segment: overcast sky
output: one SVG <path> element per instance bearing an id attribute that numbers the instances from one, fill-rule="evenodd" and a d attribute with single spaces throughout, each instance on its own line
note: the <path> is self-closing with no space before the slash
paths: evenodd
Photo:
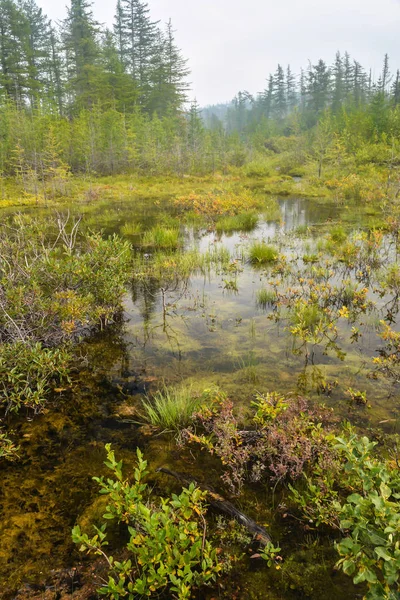
<path id="1" fill-rule="evenodd" d="M 176 39 L 191 67 L 192 96 L 202 105 L 230 100 L 240 89 L 255 93 L 265 88 L 267 75 L 275 69 L 278 62 L 285 66 L 289 63 L 296 72 L 310 60 L 314 63 L 319 57 L 331 63 L 337 50 L 347 51 L 365 67 L 372 67 L 378 74 L 385 53 L 389 53 L 392 71 L 400 67 L 400 0 L 176 0 L 148 0 L 153 19 L 165 22 L 171 17 L 176 33 Z M 101 22 L 112 25 L 116 0 L 94 0 L 94 16 Z M 56 20 L 65 17 L 64 0 L 37 0 L 49 17 Z"/>

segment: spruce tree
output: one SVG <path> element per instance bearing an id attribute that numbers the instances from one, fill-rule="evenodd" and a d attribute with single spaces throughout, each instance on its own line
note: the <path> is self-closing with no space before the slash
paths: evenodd
<path id="1" fill-rule="evenodd" d="M 26 50 L 27 78 L 26 87 L 30 104 L 33 108 L 38 104 L 43 91 L 48 91 L 50 87 L 50 75 L 49 68 L 51 60 L 51 33 L 50 22 L 36 3 L 35 0 L 24 0 L 20 5 L 27 23 L 27 27 L 25 44 Z"/>
<path id="2" fill-rule="evenodd" d="M 386 53 L 384 57 L 384 61 L 381 78 L 381 87 L 382 91 L 386 96 L 387 89 L 392 79 L 390 72 L 389 65 L 389 57 Z"/>
<path id="3" fill-rule="evenodd" d="M 22 10 L 11 0 L 0 0 L 0 88 L 7 97 L 14 100 L 18 106 L 22 107 L 26 103 L 28 86 L 28 46 L 29 24 Z"/>
<path id="4" fill-rule="evenodd" d="M 330 69 L 329 69 L 324 61 L 320 59 L 316 65 L 312 66 L 310 65 L 308 73 L 308 84 L 309 106 L 315 113 L 317 115 L 321 112 L 328 106 L 330 99 L 331 75 Z"/>
<path id="5" fill-rule="evenodd" d="M 145 104 L 147 96 L 149 92 L 150 67 L 156 48 L 157 28 L 158 22 L 152 22 L 150 15 L 150 11 L 147 3 L 140 0 L 118 0 L 114 29 L 117 40 L 117 45 L 121 63 L 137 84 L 141 91 L 142 103 Z"/>
<path id="6" fill-rule="evenodd" d="M 101 56 L 100 60 L 102 68 L 102 83 L 99 100 L 104 107 L 112 107 L 122 112 L 131 111 L 137 102 L 138 98 L 138 92 L 137 85 L 126 71 L 121 63 L 119 53 L 115 42 L 115 38 L 110 30 L 106 30 L 102 36 L 101 49 Z"/>
<path id="7" fill-rule="evenodd" d="M 297 104 L 296 83 L 296 79 L 294 75 L 291 70 L 290 65 L 288 65 L 286 72 L 286 92 L 287 108 L 290 113 Z"/>
<path id="8" fill-rule="evenodd" d="M 344 76 L 343 63 L 342 58 L 340 52 L 336 52 L 335 62 L 332 68 L 333 78 L 332 106 L 333 113 L 337 113 L 341 110 L 344 96 L 345 89 L 344 82 Z"/>
<path id="9" fill-rule="evenodd" d="M 353 93 L 354 89 L 354 67 L 350 56 L 348 52 L 345 52 L 343 64 L 344 76 L 344 100 L 346 101 L 350 99 Z"/>
<path id="10" fill-rule="evenodd" d="M 73 106 L 77 108 L 91 108 L 96 102 L 101 86 L 100 50 L 98 41 L 99 25 L 95 20 L 91 8 L 91 3 L 87 0 L 71 0 L 71 5 L 67 10 L 68 14 L 64 24 L 63 33 L 67 62 L 68 89 L 70 93 Z"/>
<path id="11" fill-rule="evenodd" d="M 398 70 L 397 69 L 396 76 L 393 83 L 391 93 L 392 91 L 392 103 L 395 107 L 399 105 L 400 105 L 400 70 Z"/>
<path id="12" fill-rule="evenodd" d="M 50 24 L 50 35 L 49 33 L 50 50 L 48 67 L 49 75 L 49 88 L 48 93 L 49 97 L 57 107 L 60 115 L 63 115 L 65 100 L 65 86 L 64 69 L 62 48 L 59 34 L 58 33 L 52 24 Z"/>
<path id="13" fill-rule="evenodd" d="M 279 119 L 283 119 L 285 116 L 287 111 L 286 96 L 286 89 L 285 74 L 282 67 L 279 63 L 274 76 L 274 88 L 273 101 L 274 115 Z"/>

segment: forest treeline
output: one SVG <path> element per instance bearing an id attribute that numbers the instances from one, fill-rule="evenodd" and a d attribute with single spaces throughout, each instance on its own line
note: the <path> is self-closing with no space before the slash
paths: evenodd
<path id="1" fill-rule="evenodd" d="M 56 182 L 53 187 L 62 193 L 63 183 L 70 173 L 101 175 L 134 172 L 149 174 L 201 174 L 235 168 L 277 153 L 289 152 L 282 164 L 283 172 L 299 171 L 307 161 L 316 157 L 321 174 L 321 162 L 332 145 L 339 145 L 345 153 L 358 152 L 372 142 L 374 148 L 368 150 L 372 162 L 386 162 L 400 131 L 400 72 L 391 75 L 388 56 L 377 80 L 348 54 L 337 54 L 332 67 L 320 60 L 296 76 L 290 67 L 279 66 L 267 79 L 266 89 L 255 97 L 241 91 L 229 106 L 211 107 L 201 111 L 196 102 L 189 105 L 188 65 L 176 43 L 171 21 L 164 26 L 152 19 L 148 4 L 141 0 L 118 0 L 112 30 L 98 24 L 88 0 L 71 0 L 65 20 L 55 25 L 44 14 L 34 0 L 0 0 L 0 172 L 3 177 L 16 177 L 27 191 L 35 191 L 40 181 Z"/>
<path id="2" fill-rule="evenodd" d="M 228 131 L 253 131 L 262 127 L 271 134 L 288 133 L 293 132 L 294 128 L 309 129 L 316 125 L 321 114 L 327 110 L 340 117 L 344 110 L 350 114 L 370 106 L 372 118 L 385 108 L 394 108 L 400 104 L 400 70 L 395 75 L 390 72 L 389 57 L 385 54 L 382 70 L 376 81 L 372 78 L 372 70 L 366 71 L 364 67 L 347 53 L 336 52 L 335 61 L 331 66 L 321 59 L 315 64 L 309 63 L 307 69 L 301 69 L 300 74 L 295 76 L 289 64 L 285 70 L 279 63 L 275 73 L 268 75 L 266 88 L 255 97 L 246 91 L 239 92 L 232 103 L 207 107 L 204 115 L 208 126 L 213 127 L 221 120 L 225 121 Z M 382 130 L 386 124 L 384 120 L 379 122 L 375 118 L 372 125 L 375 129 Z"/>

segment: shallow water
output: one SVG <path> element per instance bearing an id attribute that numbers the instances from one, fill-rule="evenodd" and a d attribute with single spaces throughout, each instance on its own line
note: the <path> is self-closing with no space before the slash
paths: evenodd
<path id="1" fill-rule="evenodd" d="M 349 419 L 364 429 L 378 425 L 390 433 L 396 431 L 399 423 L 399 391 L 391 381 L 370 379 L 373 357 L 382 343 L 375 329 L 387 298 L 380 299 L 371 294 L 377 305 L 357 323 L 363 335 L 356 344 L 351 341 L 351 325 L 344 320 L 340 321 L 337 341 L 343 356 L 321 344 L 294 352 L 294 341 L 284 320 L 273 321 L 274 309 L 257 307 L 256 294 L 272 280 L 271 268 L 254 268 L 245 260 L 246 252 L 252 240 L 274 240 L 294 270 L 305 267 L 301 259 L 306 246 L 312 251 L 320 234 L 327 230 L 330 222 L 344 216 L 356 227 L 363 227 L 368 217 L 359 212 L 327 203 L 287 198 L 280 200 L 281 222 L 271 222 L 263 216 L 254 232 L 223 234 L 187 227 L 182 230 L 186 250 L 196 248 L 202 253 L 221 246 L 229 250 L 234 269 L 230 271 L 212 268 L 205 274 L 197 273 L 184 280 L 178 274 L 174 281 L 166 284 L 154 279 L 140 280 L 135 277 L 125 299 L 123 323 L 82 343 L 77 373 L 72 390 L 62 393 L 55 404 L 31 422 L 16 420 L 13 426 L 21 438 L 21 460 L 14 465 L 1 467 L 0 501 L 3 514 L 1 525 L 0 573 L 5 595 L 22 583 L 45 579 L 51 570 L 76 562 L 80 558 L 70 541 L 70 528 L 89 508 L 97 494 L 91 478 L 103 471 L 104 443 L 112 442 L 127 462 L 132 464 L 135 445 L 146 446 L 151 467 L 179 458 L 170 439 L 150 438 L 137 424 L 137 411 L 144 394 L 155 390 L 163 383 L 172 384 L 184 381 L 201 390 L 215 384 L 231 396 L 239 406 L 246 408 L 256 390 L 306 393 L 333 407 L 340 416 Z M 119 233 L 125 223 L 140 222 L 143 231 L 159 221 L 160 206 L 126 199 L 111 204 L 104 202 L 85 211 L 88 226 L 103 229 L 106 234 Z M 320 587 L 306 593 L 299 582 L 282 595 L 275 574 L 244 574 L 245 597 L 264 598 L 262 590 L 270 586 L 270 599 L 310 597 L 320 598 L 321 589 L 326 589 L 326 597 L 354 598 L 354 588 L 344 579 L 334 580 L 332 573 L 326 573 Z M 262 493 L 245 496 L 242 501 L 254 517 L 273 518 L 269 510 L 262 509 Z M 366 391 L 369 407 L 354 407 L 344 393 L 348 387 Z M 279 532 L 289 552 L 292 533 L 279 525 Z M 329 396 L 319 395 L 321 381 L 335 383 Z M 303 563 L 296 553 L 291 556 L 294 572 Z M 332 280 L 339 283 L 346 269 L 339 267 Z M 388 241 L 381 250 L 393 258 L 393 249 Z M 307 548 L 307 540 L 297 540 L 298 552 Z M 39 214 L 45 218 L 51 211 L 40 209 Z M 218 474 L 210 472 L 209 477 L 218 480 Z M 133 243 L 138 245 L 138 236 L 132 236 Z M 152 260 L 151 253 L 143 260 Z"/>

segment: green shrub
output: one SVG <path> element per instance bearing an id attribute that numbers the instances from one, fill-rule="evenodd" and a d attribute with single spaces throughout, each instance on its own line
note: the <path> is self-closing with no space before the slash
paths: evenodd
<path id="1" fill-rule="evenodd" d="M 249 254 L 250 262 L 254 265 L 260 265 L 269 264 L 277 261 L 279 257 L 279 253 L 276 248 L 263 242 L 256 242 L 250 247 Z"/>
<path id="2" fill-rule="evenodd" d="M 43 348 L 39 342 L 32 346 L 19 342 L 14 344 L 6 344 L 0 345 L 0 379 L 2 383 L 0 390 L 0 404 L 4 406 L 6 413 L 10 411 L 17 412 L 22 406 L 37 411 L 42 408 L 51 390 L 52 384 L 67 381 L 71 359 L 71 355 L 65 350 Z"/>
<path id="3" fill-rule="evenodd" d="M 249 162 L 241 168 L 241 171 L 245 177 L 252 178 L 256 179 L 269 177 L 271 174 L 271 166 L 261 160 L 254 160 Z"/>
<path id="4" fill-rule="evenodd" d="M 4 458 L 10 460 L 14 459 L 17 456 L 18 448 L 9 437 L 7 433 L 4 433 L 0 428 L 0 459 Z"/>
<path id="5" fill-rule="evenodd" d="M 69 339 L 75 339 L 95 327 L 103 327 L 112 321 L 120 308 L 131 265 L 131 246 L 116 235 L 104 240 L 99 234 L 87 234 L 80 236 L 77 223 L 68 234 L 65 223 L 56 225 L 57 229 L 52 231 L 53 222 L 48 224 L 49 230 L 45 231 L 45 225 L 29 218 L 18 217 L 11 223 L 12 227 L 3 226 L 0 230 L 0 251 L 3 258 L 0 267 L 1 301 L 0 320 L 0 341 L 8 343 L 23 341 L 30 344 L 40 342 L 47 347 L 57 346 Z M 54 244 L 54 235 L 59 239 L 59 244 Z"/>
<path id="6" fill-rule="evenodd" d="M 351 432 L 341 437 L 333 438 L 331 442 L 333 460 L 331 464 L 305 478 L 306 486 L 300 491 L 289 486 L 292 492 L 292 498 L 301 509 L 307 522 L 330 525 L 343 532 L 345 537 L 335 545 L 340 557 L 337 566 L 353 579 L 355 584 L 365 583 L 369 589 L 366 599 L 371 600 L 381 599 L 394 600 L 398 597 L 400 577 L 400 474 L 396 462 L 374 456 L 375 443 L 364 437 L 360 437 Z"/>
<path id="7" fill-rule="evenodd" d="M 202 403 L 202 397 L 196 396 L 190 387 L 179 387 L 175 388 L 165 387 L 163 389 L 156 392 L 152 399 L 143 400 L 143 406 L 146 420 L 151 424 L 160 428 L 170 430 L 176 430 L 184 427 L 190 424 L 192 416 Z"/>
<path id="8" fill-rule="evenodd" d="M 122 461 L 117 462 L 110 445 L 106 445 L 107 455 L 106 466 L 112 471 L 113 479 L 95 478 L 101 488 L 100 493 L 107 495 L 109 502 L 104 516 L 105 522 L 101 528 L 95 528 L 96 534 L 91 538 L 77 526 L 73 529 L 72 536 L 73 542 L 80 545 L 80 550 L 100 555 L 106 559 L 109 568 L 108 581 L 99 591 L 113 600 L 124 598 L 132 599 L 138 597 L 159 597 L 161 593 L 168 591 L 168 597 L 176 597 L 181 600 L 190 598 L 194 588 L 213 582 L 221 570 L 215 550 L 205 536 L 206 528 L 204 517 L 205 511 L 205 494 L 193 485 L 168 499 L 160 498 L 157 503 L 149 497 L 148 487 L 143 481 L 146 474 L 147 463 L 143 458 L 142 453 L 137 448 L 137 466 L 134 471 L 134 483 L 124 479 L 122 472 Z M 112 520 L 126 525 L 129 538 L 122 560 L 118 560 L 106 554 L 104 549 L 107 544 L 106 533 L 106 525 Z"/>
<path id="9" fill-rule="evenodd" d="M 39 410 L 50 392 L 52 383 L 67 379 L 71 356 L 69 351 L 65 350 L 66 344 L 78 340 L 84 335 L 96 328 L 101 328 L 113 321 L 121 308 L 121 303 L 132 262 L 130 245 L 116 236 L 104 239 L 98 234 L 79 234 L 79 222 L 69 225 L 67 220 L 62 222 L 60 216 L 57 221 L 40 222 L 25 215 L 18 215 L 0 227 L 0 252 L 2 259 L 0 266 L 0 376 L 2 381 L 0 400 L 6 411 L 16 411 L 22 406 Z"/>

